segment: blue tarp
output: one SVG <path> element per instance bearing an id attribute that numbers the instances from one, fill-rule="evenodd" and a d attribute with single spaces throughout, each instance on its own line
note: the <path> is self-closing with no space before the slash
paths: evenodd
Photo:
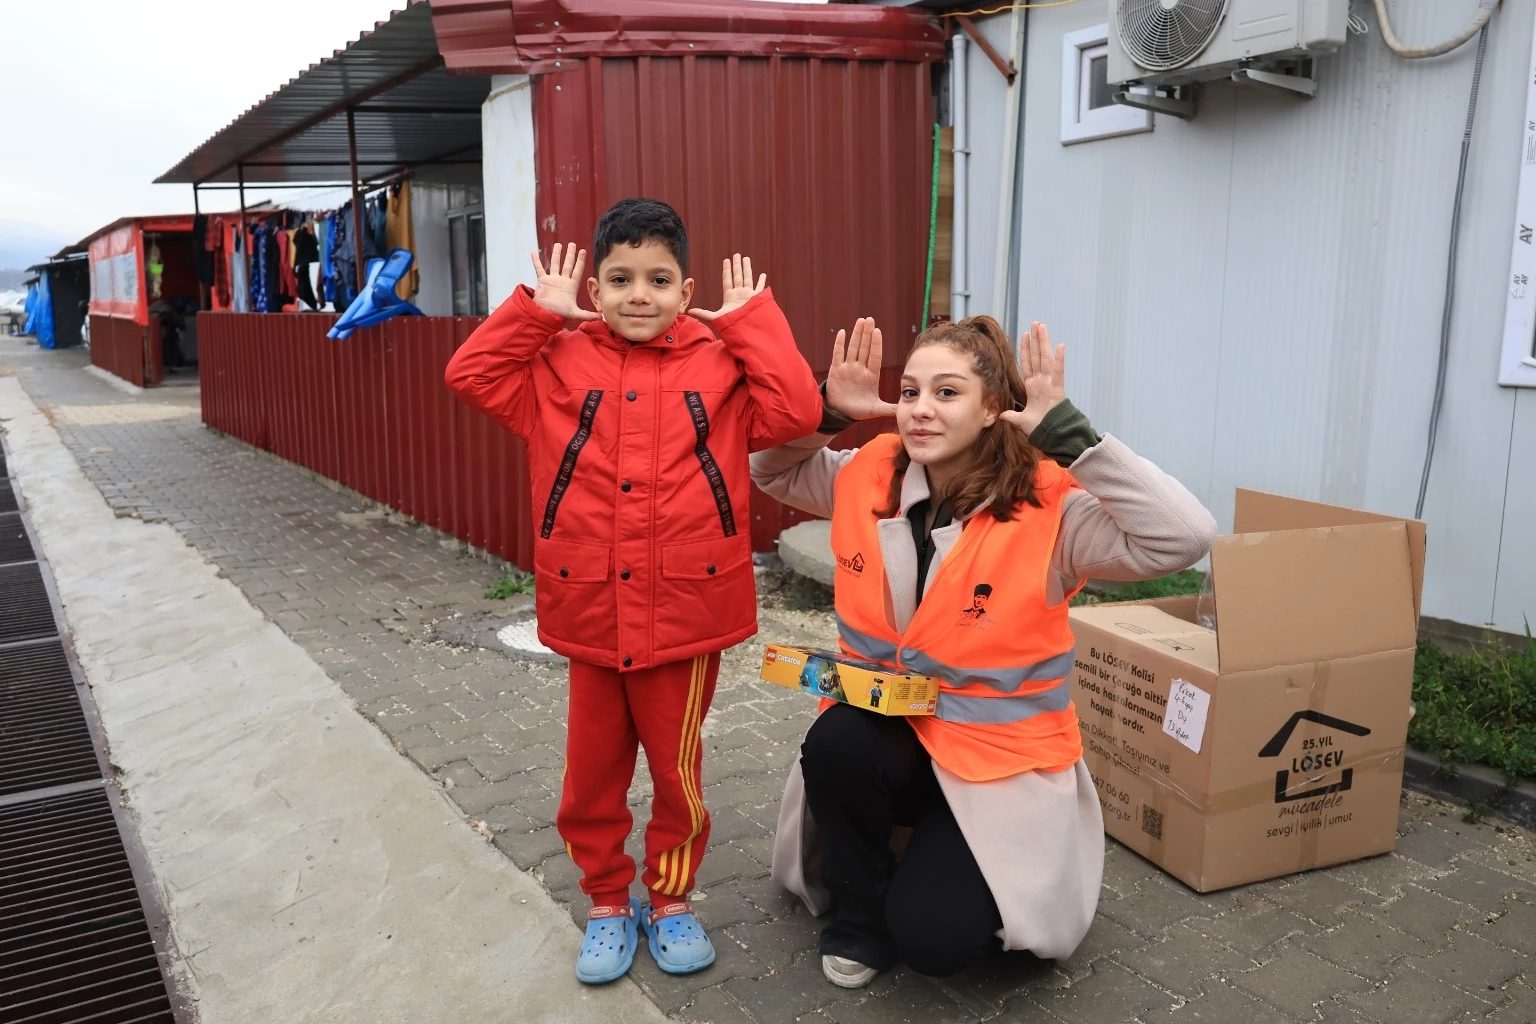
<path id="1" fill-rule="evenodd" d="M 23 328 L 23 333 L 35 336 L 40 348 L 52 349 L 56 347 L 56 343 L 49 276 L 48 272 L 46 268 L 40 269 L 37 282 L 29 288 L 25 310 L 28 316 Z"/>
<path id="2" fill-rule="evenodd" d="M 26 295 L 23 310 L 22 334 L 30 334 L 32 322 L 36 312 L 38 301 L 38 280 L 27 281 L 26 290 Z"/>

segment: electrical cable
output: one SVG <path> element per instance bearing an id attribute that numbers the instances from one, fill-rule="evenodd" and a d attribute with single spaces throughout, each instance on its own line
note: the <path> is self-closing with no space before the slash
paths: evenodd
<path id="1" fill-rule="evenodd" d="M 1414 514 L 1416 519 L 1421 518 L 1426 498 L 1444 395 L 1447 374 L 1461 216 L 1467 169 L 1477 101 L 1488 36 L 1488 25 L 1486 20 L 1480 28 L 1465 127 L 1461 146 L 1460 161 L 1452 213 L 1445 291 L 1442 314 L 1437 373 L 1431 410 L 1425 456 Z"/>
<path id="2" fill-rule="evenodd" d="M 991 15 L 1010 11 L 1058 7 L 1080 2 L 1080 0 L 1049 0 L 1049 2 L 1029 2 L 1006 4 L 973 10 L 950 12 L 944 12 L 940 16 L 944 18 L 953 18 Z"/>
<path id="3" fill-rule="evenodd" d="M 1385 0 L 1373 0 L 1383 40 L 1389 49 L 1398 56 L 1405 59 L 1419 59 L 1438 56 L 1460 47 L 1485 28 L 1489 21 L 1495 8 L 1500 4 L 1502 0 L 1479 0 L 1478 9 L 1469 26 L 1451 40 L 1432 46 L 1409 47 L 1402 44 L 1397 38 L 1391 27 L 1385 7 Z"/>

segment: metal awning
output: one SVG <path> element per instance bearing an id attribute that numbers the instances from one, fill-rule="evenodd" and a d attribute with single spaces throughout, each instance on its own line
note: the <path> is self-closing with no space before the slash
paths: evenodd
<path id="1" fill-rule="evenodd" d="M 481 162 L 480 108 L 489 91 L 489 78 L 447 74 L 438 47 L 427 0 L 408 0 L 408 4 L 340 51 L 304 71 L 193 151 L 157 179 L 155 183 L 243 183 L 250 185 L 350 180 L 348 119 L 354 121 L 358 180 L 376 180 L 413 167 Z"/>

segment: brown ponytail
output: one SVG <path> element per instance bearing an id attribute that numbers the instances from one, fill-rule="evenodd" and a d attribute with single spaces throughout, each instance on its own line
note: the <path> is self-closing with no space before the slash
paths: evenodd
<path id="1" fill-rule="evenodd" d="M 1000 419 L 984 429 L 972 448 L 971 464 L 957 476 L 947 497 L 958 520 L 986 508 L 999 521 L 1011 520 L 1014 508 L 1023 501 L 1039 508 L 1040 502 L 1034 491 L 1034 472 L 1040 455 L 1019 428 Z M 994 411 L 1021 410 L 1027 398 L 1015 350 L 999 322 L 985 315 L 936 324 L 919 335 L 912 350 L 931 344 L 944 344 L 973 358 L 973 369 L 983 383 L 985 401 Z M 886 506 L 873 511 L 881 518 L 891 518 L 899 513 L 902 482 L 912 460 L 904 447 L 897 453 Z"/>

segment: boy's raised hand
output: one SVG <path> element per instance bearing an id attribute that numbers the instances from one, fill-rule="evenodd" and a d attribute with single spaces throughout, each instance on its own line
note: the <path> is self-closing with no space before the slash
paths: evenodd
<path id="1" fill-rule="evenodd" d="M 865 420 L 896 415 L 896 406 L 880 399 L 878 390 L 883 351 L 882 335 L 873 318 L 861 318 L 856 321 L 851 338 L 842 329 L 837 333 L 827 379 L 826 401 L 832 410 L 854 420 Z"/>
<path id="2" fill-rule="evenodd" d="M 759 275 L 754 288 L 751 260 L 738 254 L 723 261 L 723 303 L 719 309 L 712 311 L 694 307 L 687 310 L 688 314 L 707 323 L 738 309 L 766 287 L 766 274 Z"/>
<path id="3" fill-rule="evenodd" d="M 540 253 L 536 251 L 531 254 L 537 272 L 537 284 L 533 297 L 536 304 L 569 320 L 586 321 L 601 319 L 600 314 L 582 308 L 577 304 L 586 258 L 585 249 L 578 250 L 574 242 L 563 246 L 557 242 L 553 247 L 548 272 L 544 266 Z M 564 260 L 562 264 L 562 249 L 564 249 Z"/>

